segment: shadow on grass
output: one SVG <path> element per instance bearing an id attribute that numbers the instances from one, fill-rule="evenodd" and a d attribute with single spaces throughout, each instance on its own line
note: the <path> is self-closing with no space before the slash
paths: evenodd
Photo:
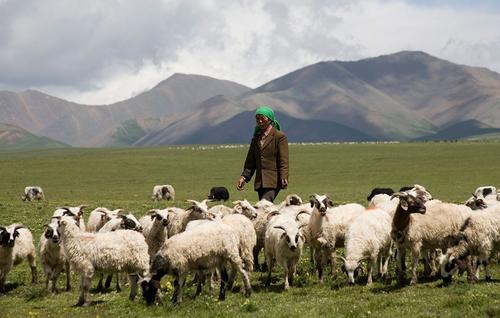
<path id="1" fill-rule="evenodd" d="M 13 282 L 8 283 L 5 283 L 4 287 L 5 289 L 5 294 L 6 294 L 13 290 L 17 289 L 20 285 L 18 282 Z"/>

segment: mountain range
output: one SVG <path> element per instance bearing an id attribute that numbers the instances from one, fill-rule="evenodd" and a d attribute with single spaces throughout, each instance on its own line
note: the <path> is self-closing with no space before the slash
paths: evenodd
<path id="1" fill-rule="evenodd" d="M 175 74 L 151 89 L 132 98 L 109 105 L 81 105 L 31 90 L 19 93 L 0 91 L 0 123 L 17 126 L 37 136 L 45 136 L 63 144 L 84 147 L 123 146 L 150 146 L 174 144 L 233 143 L 249 143 L 254 125 L 253 110 L 264 103 L 276 111 L 282 127 L 290 141 L 357 141 L 463 139 L 497 135 L 500 124 L 500 74 L 486 69 L 455 64 L 418 51 L 405 51 L 357 61 L 329 61 L 317 63 L 291 72 L 253 89 L 237 83 L 199 75 Z"/>

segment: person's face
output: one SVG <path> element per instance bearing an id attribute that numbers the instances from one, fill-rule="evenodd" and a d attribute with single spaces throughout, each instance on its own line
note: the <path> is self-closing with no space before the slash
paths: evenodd
<path id="1" fill-rule="evenodd" d="M 271 122 L 271 121 L 268 117 L 261 115 L 256 115 L 256 122 L 257 126 L 261 129 L 266 129 Z"/>

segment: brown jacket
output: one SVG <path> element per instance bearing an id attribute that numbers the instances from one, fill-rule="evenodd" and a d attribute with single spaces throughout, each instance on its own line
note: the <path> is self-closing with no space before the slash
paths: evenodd
<path id="1" fill-rule="evenodd" d="M 260 136 L 254 136 L 251 142 L 244 165 L 244 170 L 242 174 L 245 178 L 247 182 L 251 179 L 255 172 L 255 181 L 254 186 L 255 190 L 262 188 L 282 188 L 281 179 L 288 179 L 289 172 L 288 149 L 288 143 L 286 135 L 273 127 L 265 139 L 262 148 L 260 144 Z"/>

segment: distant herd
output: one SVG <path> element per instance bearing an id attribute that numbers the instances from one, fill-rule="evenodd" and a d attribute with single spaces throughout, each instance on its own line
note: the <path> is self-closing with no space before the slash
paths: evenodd
<path id="1" fill-rule="evenodd" d="M 420 184 L 394 191 L 390 188 L 374 188 L 367 197 L 367 207 L 357 203 L 349 203 L 335 206 L 328 195 L 312 194 L 306 204 L 297 194 L 289 194 L 283 202 L 277 204 L 264 200 L 252 204 L 246 200 L 233 201 L 231 207 L 221 204 L 208 206 L 209 202 L 229 200 L 229 191 L 224 187 L 212 187 L 207 198 L 201 201 L 187 200 L 189 208 L 170 207 L 150 210 L 139 219 L 121 209 L 96 208 L 90 212 L 86 223 L 83 217 L 85 205 L 58 207 L 45 225 L 36 250 L 30 230 L 20 223 L 0 227 L 0 293 L 6 293 L 6 278 L 11 268 L 26 259 L 30 266 L 32 284 L 37 282 L 36 258 L 38 258 L 46 278 L 46 289 L 52 293 L 58 293 L 57 280 L 61 273 L 66 273 L 65 291 L 71 289 L 71 271 L 80 275 L 80 295 L 76 306 L 89 305 L 89 293 L 93 276 L 98 274 L 97 290 L 101 291 L 110 287 L 112 280 L 116 275 L 116 290 L 121 290 L 119 273 L 127 273 L 130 286 L 129 299 L 135 299 L 139 285 L 148 305 L 162 300 L 166 293 L 160 282 L 165 275 L 174 276 L 172 302 L 181 303 L 187 275 L 192 273 L 196 287 L 196 295 L 202 293 L 207 281 L 210 294 L 218 284 L 219 299 L 224 301 L 226 292 L 231 289 L 238 276 L 243 284 L 242 292 L 246 298 L 251 296 L 250 274 L 255 270 L 267 272 L 266 286 L 270 285 L 274 267 L 277 263 L 283 269 L 284 291 L 293 286 L 297 267 L 305 245 L 309 246 L 311 252 L 310 259 L 317 273 L 319 283 L 323 283 L 327 264 L 332 278 L 337 277 L 337 263 L 340 258 L 347 284 L 355 284 L 361 272 L 365 272 L 361 262 L 366 261 L 366 284 L 371 285 L 375 278 L 386 279 L 390 277 L 388 266 L 391 261 L 396 263 L 396 277 L 399 284 L 406 284 L 406 254 L 409 254 L 411 273 L 409 284 L 418 283 L 417 268 L 420 258 L 424 260 L 424 276 L 441 277 L 445 283 L 450 283 L 454 274 L 467 273 L 468 282 L 478 281 L 481 266 L 485 273 L 485 280 L 492 280 L 488 265 L 500 249 L 500 194 L 494 186 L 480 186 L 464 204 L 449 203 L 436 199 Z M 175 200 L 175 190 L 171 184 L 153 186 L 151 200 Z M 22 195 L 22 201 L 39 201 L 45 199 L 44 190 L 38 186 L 27 186 Z M 259 252 L 264 249 L 265 263 L 259 264 Z M 343 256 L 336 251 L 343 247 Z"/>

